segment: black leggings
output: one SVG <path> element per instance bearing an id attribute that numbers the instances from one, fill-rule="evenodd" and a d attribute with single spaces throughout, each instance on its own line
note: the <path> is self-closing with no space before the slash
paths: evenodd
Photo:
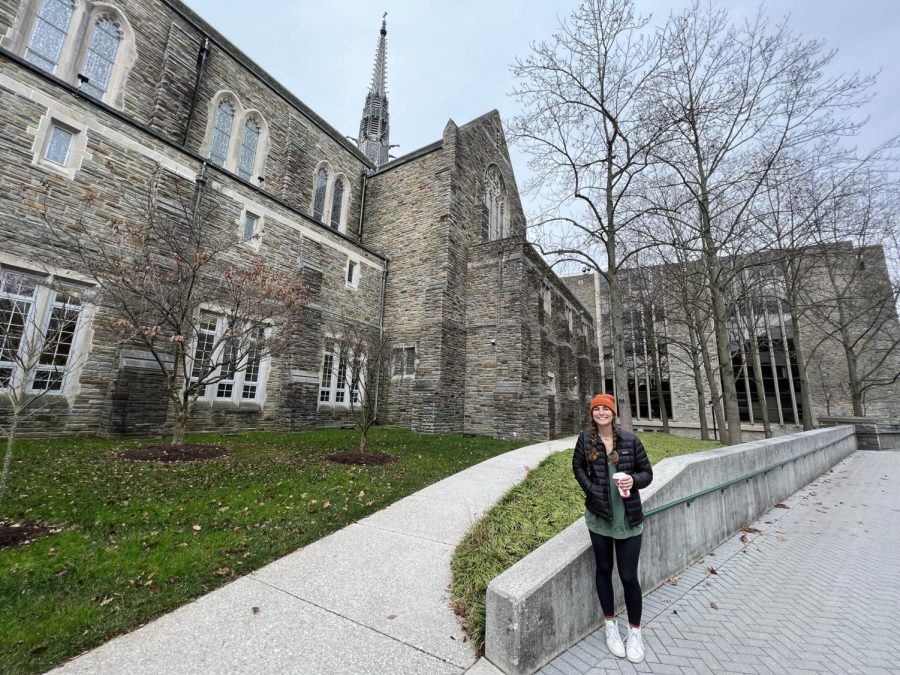
<path id="1" fill-rule="evenodd" d="M 628 618 L 630 625 L 640 626 L 642 607 L 642 593 L 637 573 L 642 537 L 639 535 L 625 539 L 617 539 L 590 532 L 591 540 L 596 562 L 596 586 L 602 610 L 606 617 L 615 616 L 615 605 L 612 582 L 612 576 L 614 549 L 620 579 L 623 586 Z"/>

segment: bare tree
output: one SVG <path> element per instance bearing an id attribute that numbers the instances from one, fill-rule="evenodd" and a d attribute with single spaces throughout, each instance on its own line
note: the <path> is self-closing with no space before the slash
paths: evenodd
<path id="1" fill-rule="evenodd" d="M 722 438 L 731 444 L 741 441 L 740 419 L 727 323 L 728 309 L 726 294 L 734 268 L 725 268 L 721 260 L 761 246 L 750 230 L 748 210 L 764 186 L 775 161 L 786 151 L 821 138 L 853 133 L 858 126 L 839 115 L 866 102 L 872 78 L 829 76 L 824 73 L 835 53 L 824 50 L 822 42 L 802 40 L 783 24 L 771 27 L 762 12 L 739 28 L 731 24 L 726 10 L 696 4 L 670 19 L 660 33 L 665 65 L 656 81 L 655 96 L 660 123 L 673 131 L 666 144 L 655 151 L 656 159 L 669 169 L 673 180 L 687 188 L 696 216 L 683 222 L 699 243 L 707 277 L 727 426 Z"/>
<path id="2" fill-rule="evenodd" d="M 5 450 L 0 479 L 0 504 L 7 489 L 14 449 L 21 425 L 33 416 L 47 412 L 54 400 L 54 395 L 63 391 L 67 374 L 78 368 L 79 359 L 73 352 L 77 330 L 83 307 L 78 287 L 61 285 L 51 279 L 0 268 L 0 406 L 0 432 L 5 438 Z"/>
<path id="3" fill-rule="evenodd" d="M 208 187 L 204 163 L 194 185 L 185 191 L 176 178 L 159 170 L 145 190 L 122 186 L 129 209 L 125 216 L 98 223 L 91 220 L 90 199 L 77 221 L 71 224 L 45 206 L 40 207 L 58 248 L 67 263 L 95 284 L 88 300 L 98 308 L 98 319 L 118 344 L 135 346 L 146 351 L 157 365 L 174 412 L 173 446 L 182 444 L 196 400 L 212 385 L 232 387 L 237 373 L 244 373 L 244 387 L 259 387 L 260 363 L 269 356 L 285 352 L 291 344 L 292 326 L 300 321 L 309 293 L 298 275 L 270 267 L 246 245 L 234 226 L 221 217 L 222 204 Z M 50 187 L 42 204 L 52 203 Z M 249 241 L 259 233 L 246 233 Z"/>
<path id="4" fill-rule="evenodd" d="M 382 327 L 348 319 L 343 316 L 334 322 L 330 330 L 337 348 L 333 351 L 326 351 L 325 369 L 336 383 L 336 402 L 347 405 L 360 434 L 358 450 L 363 453 L 366 446 L 368 433 L 377 420 L 380 407 L 383 403 L 392 364 L 392 342 L 389 332 Z M 406 357 L 402 349 L 399 354 L 393 355 L 395 359 Z"/>
<path id="5" fill-rule="evenodd" d="M 528 58 L 517 60 L 512 69 L 519 82 L 514 92 L 523 109 L 513 122 L 511 136 L 531 154 L 529 165 L 536 175 L 531 186 L 547 200 L 546 212 L 533 223 L 539 249 L 557 262 L 571 261 L 602 274 L 608 285 L 613 351 L 615 392 L 622 426 L 631 428 L 631 418 L 619 270 L 640 247 L 628 239 L 629 228 L 641 214 L 633 199 L 639 174 L 646 165 L 648 153 L 658 142 L 662 132 L 647 119 L 644 98 L 661 59 L 656 37 L 645 29 L 648 20 L 635 15 L 633 0 L 586 0 L 547 42 L 535 43 Z"/>

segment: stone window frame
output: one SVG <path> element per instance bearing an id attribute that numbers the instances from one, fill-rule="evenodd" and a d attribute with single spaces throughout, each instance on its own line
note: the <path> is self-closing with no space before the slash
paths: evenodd
<path id="1" fill-rule="evenodd" d="M 352 367 L 355 360 L 353 352 L 349 350 L 342 356 L 341 336 L 328 336 L 324 342 L 322 364 L 319 375 L 319 385 L 317 399 L 317 407 L 328 406 L 335 408 L 349 409 L 352 400 L 353 406 L 362 403 L 365 390 L 364 384 L 366 369 L 364 363 L 364 356 L 361 356 L 357 367 L 359 371 L 359 378 L 356 389 L 351 388 L 354 378 Z M 344 382 L 338 382 L 342 378 Z"/>
<path id="2" fill-rule="evenodd" d="M 207 104 L 207 119 L 206 128 L 199 154 L 210 159 L 216 128 L 216 117 L 219 106 L 224 101 L 228 101 L 235 110 L 224 161 L 219 167 L 233 174 L 239 179 L 257 186 L 264 180 L 265 167 L 270 147 L 270 134 L 268 124 L 259 109 L 245 107 L 238 95 L 233 90 L 223 89 L 216 92 Z M 253 164 L 250 173 L 250 179 L 244 178 L 239 174 L 241 154 L 246 126 L 251 120 L 257 123 L 259 131 Z"/>
<path id="3" fill-rule="evenodd" d="M 312 191 L 309 212 L 312 217 L 334 230 L 343 233 L 347 232 L 347 215 L 351 193 L 350 182 L 344 173 L 336 171 L 328 160 L 321 160 L 315 167 L 312 177 Z M 318 187 L 318 176 L 324 170 L 326 177 L 325 190 L 323 200 L 321 218 L 316 217 L 316 195 Z M 333 222 L 333 216 L 335 189 L 338 183 L 342 188 L 338 223 Z"/>
<path id="4" fill-rule="evenodd" d="M 485 170 L 483 178 L 483 200 L 486 218 L 486 223 L 484 231 L 484 237 L 486 241 L 501 239 L 507 236 L 509 229 L 509 221 L 508 192 L 499 166 L 495 163 L 491 163 Z"/>
<path id="5" fill-rule="evenodd" d="M 90 288 L 85 283 L 51 271 L 38 271 L 28 264 L 21 264 L 17 259 L 11 264 L 7 261 L 10 257 L 4 255 L 0 261 L 0 299 L 13 299 L 12 294 L 7 293 L 3 279 L 7 273 L 26 276 L 34 281 L 35 289 L 28 310 L 21 343 L 26 345 L 35 339 L 36 334 L 47 330 L 54 309 L 58 308 L 57 293 L 69 291 L 76 299 L 80 290 Z M 22 382 L 23 374 L 21 364 L 14 361 L 0 362 L 3 367 L 13 369 L 11 384 L 27 395 L 38 395 L 60 397 L 70 400 L 80 391 L 80 374 L 89 354 L 92 338 L 90 328 L 96 308 L 82 298 L 77 302 L 77 314 L 67 357 L 62 367 L 59 389 L 34 389 L 34 379 L 39 371 L 52 372 L 59 367 L 50 368 L 37 366 L 30 376 L 30 382 Z M 0 395 L 10 388 L 0 385 Z M 23 295 L 19 300 L 29 302 Z M 65 303 L 64 308 L 71 307 Z"/>
<path id="6" fill-rule="evenodd" d="M 552 289 L 548 281 L 543 281 L 541 289 L 543 304 L 543 310 L 546 315 L 552 316 Z"/>
<path id="7" fill-rule="evenodd" d="M 124 106 L 124 95 L 125 85 L 137 59 L 137 49 L 134 31 L 125 13 L 118 7 L 112 4 L 87 0 L 73 0 L 73 11 L 55 69 L 50 74 L 75 86 L 81 86 L 80 74 L 87 57 L 96 24 L 105 19 L 112 20 L 118 29 L 120 40 L 107 88 L 100 101 L 121 110 Z M 30 41 L 37 16 L 44 0 L 23 0 L 12 25 L 0 41 L 0 46 L 23 57 Z"/>
<path id="8" fill-rule="evenodd" d="M 564 309 L 564 315 L 567 328 L 568 332 L 571 333 L 574 331 L 574 311 L 572 307 L 567 302 Z"/>
<path id="9" fill-rule="evenodd" d="M 259 358 L 256 368 L 256 380 L 248 383 L 246 379 L 248 369 L 246 365 L 242 365 L 240 370 L 234 373 L 230 379 L 218 380 L 208 383 L 201 394 L 197 397 L 197 401 L 213 405 L 225 405 L 229 406 L 254 405 L 262 409 L 266 403 L 268 378 L 271 368 L 271 357 L 266 355 Z M 228 347 L 223 337 L 227 317 L 226 313 L 215 308 L 205 306 L 200 309 L 198 320 L 204 315 L 215 318 L 216 322 L 213 337 L 211 358 L 220 359 L 223 351 Z M 256 386 L 256 395 L 251 398 L 243 398 L 244 385 Z M 232 388 L 230 396 L 219 396 L 219 384 L 230 384 Z M 191 350 L 191 363 L 196 360 L 199 341 L 195 338 Z M 272 330 L 269 326 L 262 325 L 258 327 L 264 331 Z M 212 372 L 215 378 L 219 375 L 219 368 Z M 190 379 L 195 382 L 196 378 L 191 372 Z"/>
<path id="10" fill-rule="evenodd" d="M 81 168 L 86 155 L 87 139 L 87 126 L 64 114 L 49 109 L 40 119 L 37 129 L 29 128 L 28 132 L 33 132 L 34 136 L 32 147 L 32 165 L 72 180 Z M 68 154 L 65 165 L 61 165 L 47 158 L 46 154 L 54 127 L 60 128 L 73 134 L 70 144 Z"/>
<path id="11" fill-rule="evenodd" d="M 362 269 L 362 265 L 360 260 L 349 256 L 345 268 L 345 288 L 352 291 L 358 291 Z"/>
<path id="12" fill-rule="evenodd" d="M 414 345 L 399 345 L 392 348 L 391 359 L 391 381 L 397 381 L 402 380 L 415 379 L 418 360 L 417 350 Z"/>
<path id="13" fill-rule="evenodd" d="M 265 219 L 261 212 L 262 210 L 249 205 L 245 205 L 236 221 L 237 233 L 242 244 L 257 253 L 260 249 L 264 233 Z M 249 239 L 246 235 L 246 229 L 247 219 L 249 216 L 256 217 L 256 222 L 253 233 Z"/>

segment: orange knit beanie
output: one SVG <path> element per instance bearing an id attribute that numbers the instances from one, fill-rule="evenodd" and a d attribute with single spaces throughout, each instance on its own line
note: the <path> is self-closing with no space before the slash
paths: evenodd
<path id="1" fill-rule="evenodd" d="M 591 400 L 589 408 L 589 415 L 592 414 L 594 408 L 598 406 L 604 406 L 610 409 L 615 415 L 617 412 L 616 399 L 611 395 L 606 393 L 602 393 L 594 396 Z"/>

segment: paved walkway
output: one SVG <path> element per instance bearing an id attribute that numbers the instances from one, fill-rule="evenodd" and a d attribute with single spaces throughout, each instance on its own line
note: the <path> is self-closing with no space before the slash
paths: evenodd
<path id="1" fill-rule="evenodd" d="M 616 672 L 685 673 L 900 673 L 900 523 L 900 452 L 859 451 L 783 503 L 786 508 L 773 508 L 752 525 L 761 532 L 745 534 L 745 542 L 736 536 L 677 576 L 677 581 L 655 590 L 644 598 L 644 634 L 647 660 L 637 666 L 608 655 L 603 634 L 595 632 L 555 659 L 539 673 L 546 675 Z"/>
<path id="2" fill-rule="evenodd" d="M 575 436 L 520 448 L 460 472 L 191 603 L 143 627 L 76 658 L 53 672 L 102 674 L 185 673 L 293 673 L 333 675 L 423 674 L 456 675 L 470 668 L 478 659 L 449 604 L 450 562 L 454 550 L 471 523 L 525 476 L 526 465 L 535 466 L 551 452 L 574 447 Z"/>

